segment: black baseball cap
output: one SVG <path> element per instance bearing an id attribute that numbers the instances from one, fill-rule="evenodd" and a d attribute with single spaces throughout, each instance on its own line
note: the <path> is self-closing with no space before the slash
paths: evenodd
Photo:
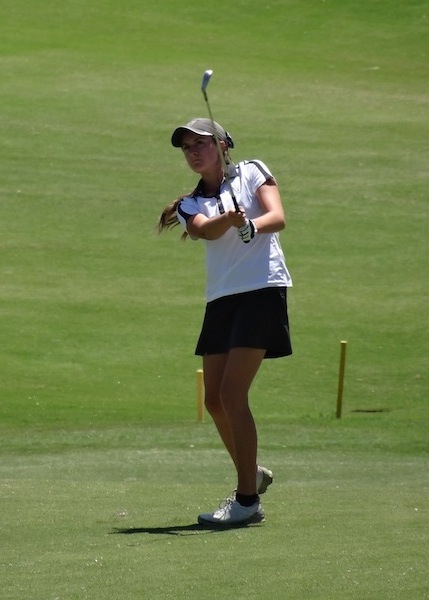
<path id="1" fill-rule="evenodd" d="M 183 134 L 187 132 L 191 132 L 203 136 L 215 136 L 219 139 L 225 141 L 229 148 L 233 148 L 234 144 L 232 139 L 228 132 L 227 133 L 220 124 L 207 118 L 195 118 L 185 125 L 177 127 L 173 133 L 171 140 L 171 142 L 174 147 L 181 147 Z"/>

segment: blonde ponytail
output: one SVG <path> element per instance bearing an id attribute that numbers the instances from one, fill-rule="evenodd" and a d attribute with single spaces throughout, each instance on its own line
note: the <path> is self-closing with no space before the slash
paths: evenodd
<path id="1" fill-rule="evenodd" d="M 157 228 L 159 235 L 164 230 L 172 229 L 178 225 L 179 225 L 179 221 L 177 217 L 177 207 L 179 203 L 183 197 L 180 197 L 175 200 L 167 205 L 162 212 L 160 216 Z M 180 238 L 184 240 L 189 236 L 185 231 Z"/>

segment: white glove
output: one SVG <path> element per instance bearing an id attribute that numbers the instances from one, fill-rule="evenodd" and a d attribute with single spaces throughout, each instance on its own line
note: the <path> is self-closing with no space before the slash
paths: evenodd
<path id="1" fill-rule="evenodd" d="M 254 237 L 257 232 L 257 229 L 253 221 L 246 218 L 246 224 L 241 227 L 237 229 L 237 233 L 243 242 L 246 243 L 250 242 Z"/>

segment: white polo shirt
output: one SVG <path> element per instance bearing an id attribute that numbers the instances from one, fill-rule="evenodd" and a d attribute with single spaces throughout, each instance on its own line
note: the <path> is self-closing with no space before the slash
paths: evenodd
<path id="1" fill-rule="evenodd" d="M 258 234 L 247 244 L 242 242 L 235 227 L 231 227 L 223 236 L 216 240 L 202 240 L 206 245 L 206 296 L 208 302 L 224 296 L 270 287 L 292 287 L 292 280 L 286 266 L 284 256 L 277 233 Z M 236 166 L 235 173 L 230 180 L 239 206 L 243 207 L 248 218 L 253 219 L 263 214 L 262 210 L 256 195 L 256 190 L 273 176 L 264 163 L 256 160 L 239 162 Z M 235 209 L 225 181 L 221 185 L 219 196 L 205 197 L 199 194 L 198 187 L 193 196 L 183 197 L 177 208 L 177 217 L 185 230 L 187 221 L 190 217 L 200 213 L 210 218 Z"/>

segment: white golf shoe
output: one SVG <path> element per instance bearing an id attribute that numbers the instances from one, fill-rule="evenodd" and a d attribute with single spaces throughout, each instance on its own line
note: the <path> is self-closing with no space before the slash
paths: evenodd
<path id="1" fill-rule="evenodd" d="M 198 522 L 203 525 L 228 527 L 243 526 L 250 524 L 263 522 L 266 518 L 258 501 L 249 507 L 242 506 L 233 496 L 226 499 L 223 505 L 213 513 L 203 513 L 198 516 Z"/>
<path id="2" fill-rule="evenodd" d="M 257 470 L 256 476 L 257 492 L 260 495 L 264 494 L 267 490 L 268 486 L 272 484 L 273 480 L 273 473 L 269 470 L 262 466 L 258 465 Z"/>

